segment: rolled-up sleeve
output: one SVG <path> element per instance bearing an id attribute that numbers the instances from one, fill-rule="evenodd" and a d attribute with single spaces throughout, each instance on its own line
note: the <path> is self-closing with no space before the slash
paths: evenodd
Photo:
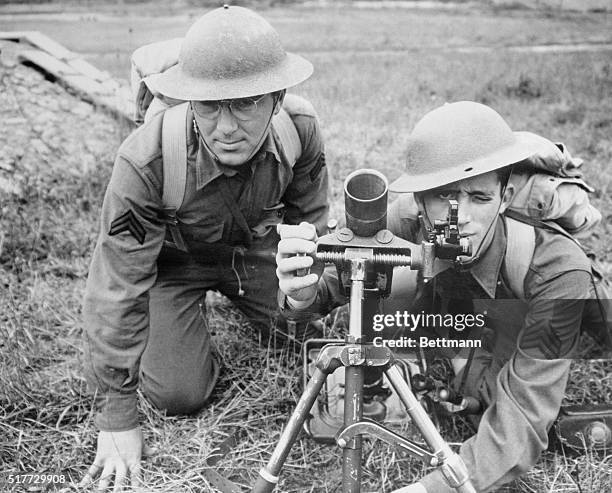
<path id="1" fill-rule="evenodd" d="M 156 262 L 165 234 L 165 225 L 160 218 L 160 194 L 139 168 L 120 155 L 115 162 L 111 179 L 106 192 L 102 208 L 100 232 L 93 256 L 88 276 L 83 306 L 84 332 L 84 361 L 86 378 L 91 389 L 95 392 L 96 424 L 101 430 L 118 431 L 132 428 L 137 425 L 136 396 L 139 362 L 146 344 L 149 324 L 148 309 L 148 292 L 156 278 Z"/>
<path id="2" fill-rule="evenodd" d="M 298 224 L 303 221 L 314 224 L 319 235 L 326 233 L 329 206 L 328 201 L 328 170 L 325 155 L 323 142 L 318 122 L 314 116 L 298 115 L 294 119 L 302 144 L 302 153 L 293 167 L 293 177 L 286 190 L 283 199 L 287 207 L 285 221 L 289 224 Z"/>

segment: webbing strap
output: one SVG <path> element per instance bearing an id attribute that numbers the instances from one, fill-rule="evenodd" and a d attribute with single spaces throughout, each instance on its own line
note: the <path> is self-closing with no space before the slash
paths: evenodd
<path id="1" fill-rule="evenodd" d="M 187 131 L 186 118 L 189 103 L 185 102 L 167 109 L 164 113 L 162 127 L 163 184 L 162 201 L 165 208 L 175 212 L 179 209 L 183 201 L 185 191 L 187 162 Z"/>
<path id="2" fill-rule="evenodd" d="M 524 281 L 526 276 L 534 254 L 535 246 L 535 230 L 533 226 L 516 220 L 506 216 L 507 236 L 507 243 L 503 269 L 510 288 L 515 296 L 521 300 L 525 300 Z"/>
<path id="3" fill-rule="evenodd" d="M 302 153 L 302 147 L 298 132 L 293 121 L 287 111 L 282 107 L 279 112 L 273 118 L 272 125 L 280 140 L 282 149 L 289 164 L 292 168 Z"/>
<path id="4" fill-rule="evenodd" d="M 243 238 L 246 245 L 244 246 L 250 247 L 252 240 L 252 233 L 245 217 L 232 195 L 228 182 L 228 177 L 220 177 L 219 184 L 219 189 L 220 189 L 222 198 L 226 206 L 231 212 L 238 225 L 243 233 Z"/>

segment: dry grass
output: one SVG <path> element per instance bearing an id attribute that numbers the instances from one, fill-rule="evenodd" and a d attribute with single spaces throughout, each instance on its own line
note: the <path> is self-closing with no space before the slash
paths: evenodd
<path id="1" fill-rule="evenodd" d="M 611 183 L 612 67 L 608 52 L 571 54 L 533 54 L 505 51 L 466 53 L 427 46 L 440 43 L 493 45 L 571 41 L 608 37 L 611 16 L 526 16 L 518 12 L 501 16 L 487 11 L 478 23 L 462 14 L 339 11 L 269 10 L 269 15 L 294 50 L 306 52 L 317 68 L 316 76 L 297 90 L 311 99 L 318 108 L 326 138 L 332 181 L 334 209 L 340 215 L 341 184 L 345 174 L 358 167 L 374 167 L 393 178 L 401 172 L 404 139 L 416 120 L 428 110 L 448 100 L 475 99 L 497 107 L 514 128 L 531 130 L 567 143 L 571 151 L 587 160 L 585 174 L 599 188 L 594 199 L 608 220 L 588 243 L 609 263 L 612 259 L 609 239 L 612 213 Z M 0 244 L 0 471 L 61 474 L 77 480 L 93 460 L 95 433 L 80 367 L 80 299 L 98 222 L 99 206 L 112 163 L 108 155 L 81 174 L 58 175 L 57 168 L 41 166 L 24 184 L 23 198 L 2 198 L 0 228 L 5 234 Z M 236 433 L 240 444 L 215 467 L 244 486 L 251 484 L 262 464 L 266 462 L 301 389 L 300 359 L 290 349 L 260 346 L 241 317 L 222 299 L 212 296 L 208 298 L 210 322 L 224 368 L 210 405 L 195 417 L 166 417 L 141 400 L 142 421 L 147 440 L 158 452 L 144 462 L 148 490 L 164 492 L 212 491 L 202 474 L 208 453 L 227 436 Z M 612 490 L 611 458 L 586 455 L 577 458 L 547 452 L 532 472 L 503 491 L 529 492 L 606 492 Z M 333 492 L 341 490 L 340 457 L 337 450 L 302 438 L 294 447 L 282 474 L 281 492 Z M 102 42 L 93 34 L 82 41 L 83 28 L 95 33 L 109 28 L 105 21 L 86 20 L 65 31 L 75 44 L 66 43 L 77 51 L 80 42 L 92 58 L 106 50 L 99 58 L 124 72 L 127 47 L 143 43 L 144 28 L 127 15 Z M 388 491 L 424 474 L 423 468 L 389 446 L 367 443 L 364 453 L 364 491 Z M 576 364 L 568 391 L 568 402 L 612 402 L 610 366 L 584 361 Z M 155 30 L 169 29 L 168 37 L 183 32 L 187 17 L 159 21 Z M 449 422 L 442 431 L 449 440 L 460 442 L 467 428 L 460 422 Z M 128 25 L 136 26 L 121 51 L 103 46 L 124 38 Z M 109 152 L 117 147 L 119 136 L 105 143 Z M 149 26 L 148 37 L 158 34 Z"/>

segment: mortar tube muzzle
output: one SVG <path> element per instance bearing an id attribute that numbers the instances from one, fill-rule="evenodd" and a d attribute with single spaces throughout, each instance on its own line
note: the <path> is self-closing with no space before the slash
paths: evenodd
<path id="1" fill-rule="evenodd" d="M 377 170 L 371 169 L 360 169 L 349 174 L 346 178 L 344 184 L 345 208 L 346 225 L 356 236 L 371 237 L 381 230 L 386 229 L 387 219 L 388 182 L 385 176 Z"/>

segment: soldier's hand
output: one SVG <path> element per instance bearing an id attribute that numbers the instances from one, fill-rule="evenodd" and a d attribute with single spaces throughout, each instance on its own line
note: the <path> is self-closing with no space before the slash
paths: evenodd
<path id="1" fill-rule="evenodd" d="M 393 491 L 392 493 L 427 493 L 427 489 L 420 483 L 418 482 L 413 484 L 412 484 Z"/>
<path id="2" fill-rule="evenodd" d="M 151 455 L 154 451 L 144 445 L 141 428 L 139 427 L 126 431 L 114 432 L 99 431 L 96 456 L 93 463 L 79 484 L 79 488 L 91 485 L 99 478 L 97 485 L 97 490 L 107 490 L 113 484 L 113 493 L 121 492 L 123 487 L 129 484 L 135 489 L 142 487 L 141 466 L 141 459 L 143 455 Z"/>
<path id="3" fill-rule="evenodd" d="M 292 225 L 280 224 L 277 228 L 280 238 L 276 257 L 277 267 L 276 273 L 279 280 L 279 288 L 290 298 L 297 301 L 313 301 L 316 296 L 318 280 L 323 269 L 323 263 L 316 261 L 316 242 L 317 236 L 315 226 L 309 223 L 303 222 L 299 225 Z"/>

